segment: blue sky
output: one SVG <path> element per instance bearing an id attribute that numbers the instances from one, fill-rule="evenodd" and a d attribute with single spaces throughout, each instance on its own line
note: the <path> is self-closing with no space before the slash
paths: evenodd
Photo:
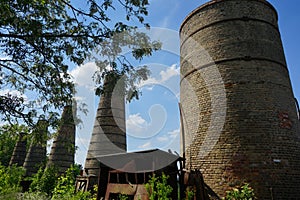
<path id="1" fill-rule="evenodd" d="M 179 113 L 178 109 L 179 95 L 179 41 L 178 32 L 180 25 L 186 16 L 193 10 L 207 1 L 202 0 L 198 1 L 194 0 L 150 0 L 149 15 L 146 19 L 152 26 L 151 38 L 162 40 L 164 46 L 160 52 L 155 53 L 153 57 L 143 60 L 141 64 L 147 64 L 152 72 L 151 78 L 141 85 L 142 95 L 139 100 L 126 105 L 127 129 L 128 136 L 127 141 L 128 151 L 134 151 L 154 148 L 171 149 L 179 152 Z M 277 0 L 268 1 L 275 6 L 279 14 L 279 25 L 293 88 L 295 97 L 300 100 L 300 70 L 299 66 L 300 38 L 300 1 L 296 0 L 279 1 Z M 93 95 L 93 83 L 90 78 L 95 68 L 94 63 L 86 63 L 85 65 L 74 69 L 71 72 L 79 86 L 77 98 L 87 104 L 90 111 L 87 116 L 82 115 L 82 119 L 84 123 L 77 128 L 77 137 L 76 144 L 79 148 L 76 154 L 76 162 L 84 165 L 85 158 L 94 121 L 95 113 L 99 99 Z M 121 16 L 115 15 L 116 19 Z"/>

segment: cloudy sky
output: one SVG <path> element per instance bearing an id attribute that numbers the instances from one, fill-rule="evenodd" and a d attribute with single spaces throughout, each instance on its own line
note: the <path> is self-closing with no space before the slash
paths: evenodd
<path id="1" fill-rule="evenodd" d="M 162 41 L 163 45 L 162 50 L 150 58 L 145 59 L 141 64 L 147 64 L 152 73 L 151 78 L 140 85 L 142 93 L 141 99 L 126 105 L 127 146 L 129 151 L 135 151 L 155 148 L 168 149 L 179 152 L 179 112 L 178 108 L 179 96 L 179 41 L 178 32 L 180 25 L 186 16 L 193 10 L 207 1 L 201 0 L 150 0 L 149 15 L 145 20 L 151 23 L 152 28 L 149 34 L 151 38 Z M 299 24 L 300 18 L 300 1 L 296 0 L 279 1 L 277 0 L 270 0 L 277 10 L 279 14 L 279 24 L 290 74 L 295 96 L 300 100 L 300 71 L 298 58 L 300 50 L 300 28 Z M 88 115 L 81 115 L 83 122 L 77 129 L 77 137 L 76 144 L 79 148 L 76 155 L 76 162 L 84 165 L 85 158 L 94 121 L 95 113 L 99 98 L 94 96 L 93 83 L 91 77 L 95 69 L 95 63 L 86 63 L 85 65 L 72 69 L 71 73 L 74 77 L 78 86 L 77 100 L 86 103 L 89 110 Z"/>

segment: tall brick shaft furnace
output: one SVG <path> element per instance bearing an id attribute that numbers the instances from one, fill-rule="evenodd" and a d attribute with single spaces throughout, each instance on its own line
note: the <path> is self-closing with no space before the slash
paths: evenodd
<path id="1" fill-rule="evenodd" d="M 282 45 L 278 24 L 278 14 L 271 4 L 263 0 L 215 0 L 202 5 L 187 16 L 180 28 L 181 46 L 181 102 L 183 114 L 183 124 L 184 128 L 186 167 L 192 169 L 199 169 L 203 172 L 204 180 L 220 197 L 225 195 L 225 191 L 244 182 L 248 183 L 254 188 L 258 199 L 300 199 L 300 145 L 299 120 Z"/>
<path id="2" fill-rule="evenodd" d="M 58 170 L 59 174 L 62 174 L 66 172 L 68 168 L 72 165 L 74 165 L 75 145 L 75 134 L 76 128 L 74 120 L 74 116 L 76 116 L 76 104 L 74 107 L 75 108 L 73 111 L 73 105 L 68 105 L 70 106 L 65 106 L 62 115 L 61 120 L 61 124 L 59 128 L 56 136 L 53 142 L 49 156 L 48 162 L 47 163 L 47 167 L 52 166 L 56 167 Z"/>
<path id="3" fill-rule="evenodd" d="M 99 174 L 100 164 L 96 157 L 103 155 L 118 153 L 122 153 L 126 152 L 126 138 L 125 115 L 124 83 L 123 85 L 118 75 L 111 73 L 105 77 L 105 79 L 103 87 L 105 92 L 101 95 L 91 138 L 87 155 L 85 163 L 85 169 L 89 174 L 93 174 L 97 176 Z"/>

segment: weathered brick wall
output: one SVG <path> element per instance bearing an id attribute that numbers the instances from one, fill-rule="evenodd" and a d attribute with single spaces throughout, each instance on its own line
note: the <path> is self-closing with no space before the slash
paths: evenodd
<path id="1" fill-rule="evenodd" d="M 254 188 L 259 199 L 295 199 L 300 199 L 300 141 L 299 124 L 292 90 L 277 22 L 278 17 L 276 11 L 268 2 L 261 0 L 219 0 L 210 2 L 198 8 L 189 15 L 182 24 L 180 32 L 181 40 L 181 102 L 184 114 L 184 127 L 185 131 L 187 168 L 200 169 L 203 173 L 206 183 L 220 196 L 224 196 L 226 190 L 247 181 Z"/>
<path id="2" fill-rule="evenodd" d="M 59 173 L 62 174 L 66 172 L 68 168 L 72 165 L 74 165 L 75 149 L 75 134 L 76 128 L 73 115 L 77 115 L 72 110 L 73 106 L 65 106 L 62 115 L 61 119 L 62 121 L 60 127 L 52 145 L 47 166 L 53 166 L 57 167 Z M 73 107 L 76 108 L 76 106 Z"/>
<path id="3" fill-rule="evenodd" d="M 117 153 L 126 152 L 127 145 L 126 144 L 126 136 L 125 113 L 124 86 L 120 80 L 116 83 L 108 78 L 107 77 L 103 86 L 108 88 L 105 94 L 101 95 L 100 101 L 98 107 L 95 121 L 87 155 L 85 163 L 85 168 L 88 172 L 90 174 L 98 175 L 100 166 L 99 160 L 99 156 Z"/>
<path id="4" fill-rule="evenodd" d="M 33 135 L 33 140 L 31 143 L 24 162 L 23 166 L 26 172 L 25 177 L 34 175 L 38 171 L 40 167 L 44 167 L 46 161 L 46 157 L 47 149 L 46 151 L 47 143 L 47 138 L 48 122 L 44 120 L 38 120 L 37 124 L 32 133 Z"/>
<path id="5" fill-rule="evenodd" d="M 19 134 L 18 140 L 15 145 L 11 159 L 9 163 L 9 166 L 16 164 L 18 166 L 23 166 L 24 160 L 25 162 L 26 152 L 26 146 L 27 144 L 26 133 L 22 132 Z"/>

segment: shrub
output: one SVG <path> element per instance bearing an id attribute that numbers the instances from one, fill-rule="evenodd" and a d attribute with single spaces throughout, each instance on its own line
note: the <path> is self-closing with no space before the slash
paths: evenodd
<path id="1" fill-rule="evenodd" d="M 7 167 L 0 165 L 0 199 L 11 199 L 8 197 L 12 197 L 16 196 L 17 193 L 21 191 L 20 182 L 25 172 L 25 171 L 22 167 L 18 167 L 15 165 L 13 165 L 9 167 Z"/>
<path id="2" fill-rule="evenodd" d="M 186 192 L 186 200 L 193 200 L 194 198 L 195 193 L 193 189 L 188 187 L 187 188 L 185 194 Z"/>
<path id="3" fill-rule="evenodd" d="M 118 199 L 121 200 L 128 200 L 128 195 L 123 194 L 119 194 Z"/>
<path id="4" fill-rule="evenodd" d="M 45 193 L 50 196 L 51 196 L 54 188 L 57 182 L 57 179 L 58 175 L 57 170 L 55 167 L 51 166 L 52 167 L 47 167 L 45 170 L 42 168 L 39 169 L 37 173 L 33 176 L 31 185 L 30 186 L 30 192 L 38 192 Z"/>
<path id="5" fill-rule="evenodd" d="M 168 200 L 171 198 L 169 197 L 172 191 L 173 190 L 171 186 L 167 184 L 167 180 L 169 177 L 163 173 L 162 172 L 162 176 L 158 177 L 157 178 L 154 174 L 149 181 L 145 186 L 149 196 L 149 200 Z"/>
<path id="6" fill-rule="evenodd" d="M 245 184 L 239 188 L 235 188 L 230 191 L 225 192 L 227 193 L 227 194 L 225 198 L 222 199 L 229 200 L 254 200 L 255 198 L 254 190 L 248 185 L 250 184 Z"/>
<path id="7" fill-rule="evenodd" d="M 36 192 L 28 192 L 20 194 L 18 199 L 25 200 L 49 200 L 49 198 L 46 193 Z"/>
<path id="8" fill-rule="evenodd" d="M 80 165 L 74 165 L 69 168 L 66 173 L 60 176 L 57 174 L 58 170 L 54 166 L 48 167 L 44 170 L 41 167 L 32 179 L 33 181 L 30 186 L 30 192 L 23 194 L 25 199 L 35 199 L 36 196 L 38 200 L 39 194 L 46 199 L 59 200 L 86 200 L 91 198 L 91 194 L 88 192 L 79 192 L 75 193 L 75 184 L 77 175 L 80 173 Z"/>
<path id="9" fill-rule="evenodd" d="M 79 175 L 80 171 L 80 167 L 77 165 L 73 166 L 72 166 L 66 171 L 65 175 L 60 176 L 57 181 L 57 183 L 53 191 L 53 193 L 52 200 L 59 199 L 78 200 L 84 200 L 90 198 L 91 194 L 88 192 L 80 192 L 74 193 L 75 191 L 75 184 L 77 175 Z"/>

